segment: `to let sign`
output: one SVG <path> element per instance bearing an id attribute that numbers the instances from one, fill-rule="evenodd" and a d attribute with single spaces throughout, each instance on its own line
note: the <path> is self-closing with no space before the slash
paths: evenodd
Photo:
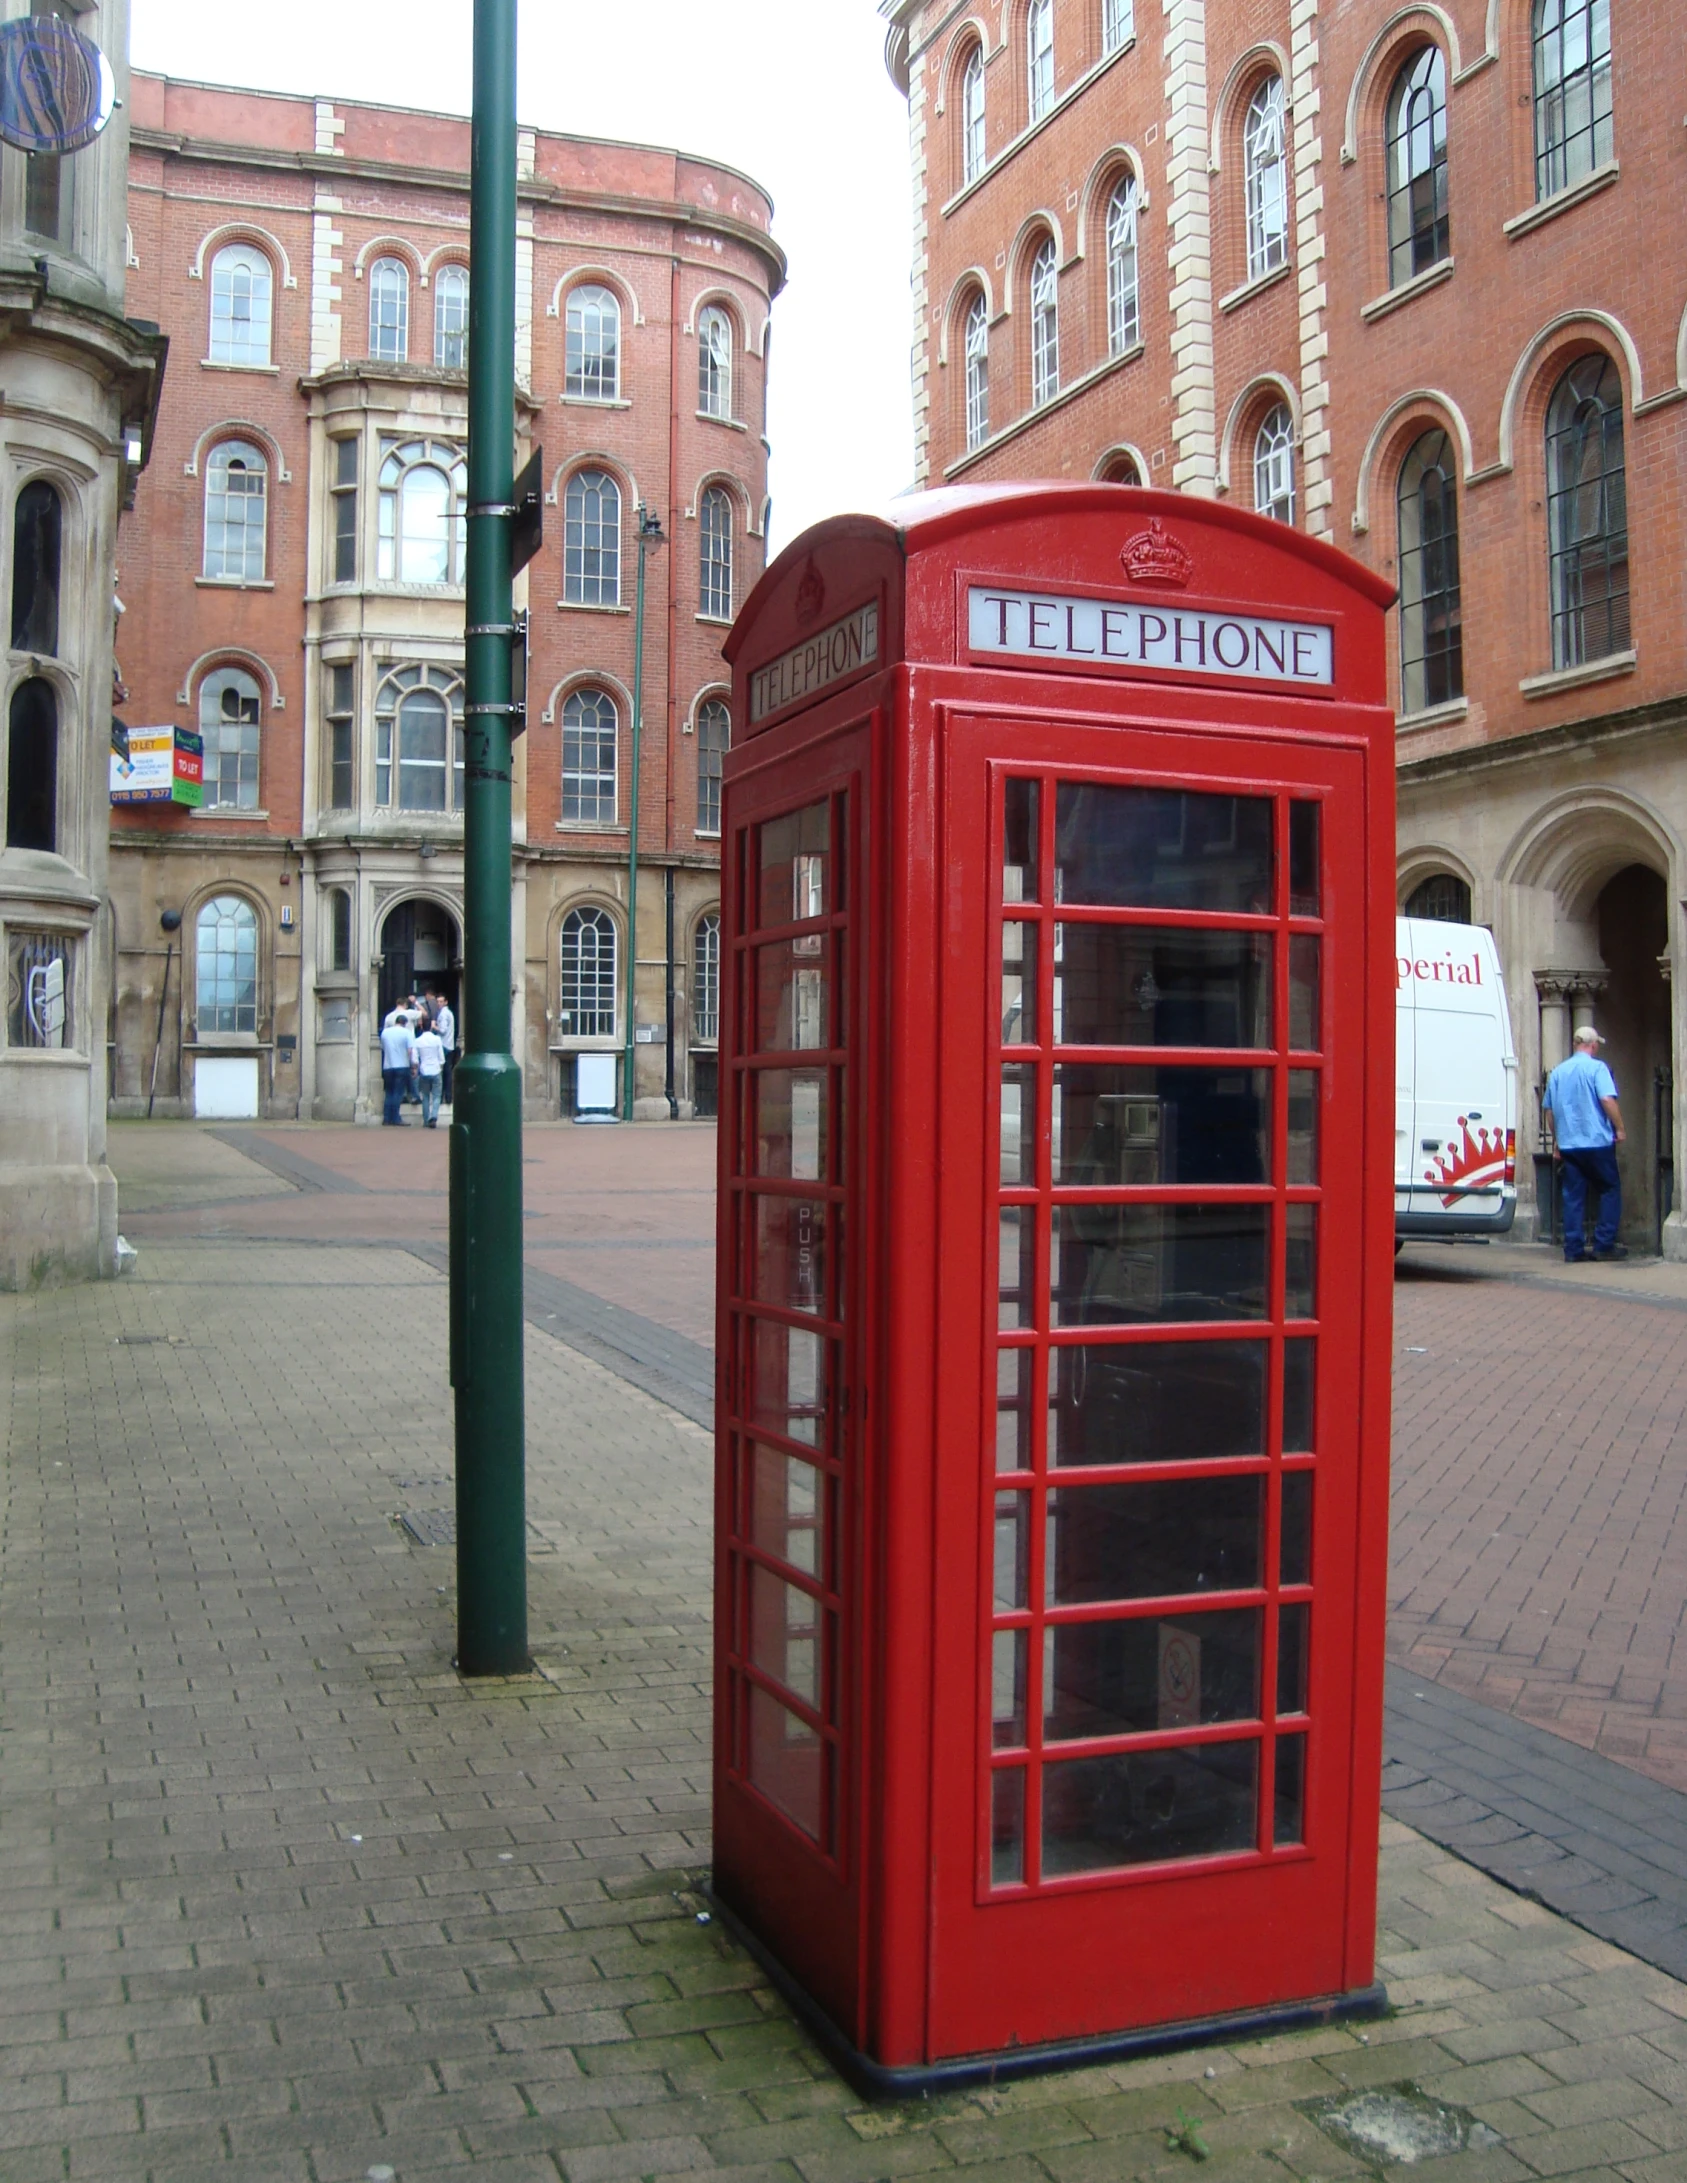
<path id="1" fill-rule="evenodd" d="M 1208 677 L 1247 679 L 1278 686 L 1329 689 L 1334 683 L 1333 632 L 1327 625 L 1194 610 L 1166 604 L 1140 605 L 1096 598 L 973 586 L 969 591 L 968 640 L 971 654 L 1168 671 Z"/>
<path id="2" fill-rule="evenodd" d="M 750 675 L 750 712 L 753 723 L 876 662 L 879 655 L 879 607 L 876 601 L 863 606 Z"/>

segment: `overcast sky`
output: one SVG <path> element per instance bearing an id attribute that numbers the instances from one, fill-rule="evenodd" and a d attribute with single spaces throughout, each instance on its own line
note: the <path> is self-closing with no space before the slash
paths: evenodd
<path id="1" fill-rule="evenodd" d="M 525 125 L 674 146 L 739 167 L 773 194 L 775 234 L 790 260 L 790 283 L 775 306 L 770 407 L 774 548 L 837 509 L 877 505 L 908 484 L 912 467 L 908 365 L 910 196 L 905 104 L 883 68 L 883 25 L 873 0 L 622 0 L 605 8 L 571 0 L 526 0 L 521 10 L 519 113 Z M 133 65 L 194 80 L 467 113 L 472 92 L 472 0 L 283 0 L 280 11 L 223 0 L 133 0 Z"/>

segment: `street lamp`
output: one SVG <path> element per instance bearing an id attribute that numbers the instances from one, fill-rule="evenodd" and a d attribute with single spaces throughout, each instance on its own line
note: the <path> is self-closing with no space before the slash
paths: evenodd
<path id="1" fill-rule="evenodd" d="M 636 1030 L 635 1015 L 637 954 L 636 947 L 644 641 L 647 555 L 666 542 L 659 514 L 640 503 L 637 512 L 637 559 L 630 810 L 629 887 L 627 932 L 626 1017 L 622 1110 L 623 1120 L 633 1120 Z"/>

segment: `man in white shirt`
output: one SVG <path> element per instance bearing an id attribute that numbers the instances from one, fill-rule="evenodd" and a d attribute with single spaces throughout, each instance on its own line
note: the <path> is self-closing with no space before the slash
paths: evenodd
<path id="1" fill-rule="evenodd" d="M 430 1018 L 424 1014 L 414 1044 L 424 1128 L 433 1130 L 437 1124 L 445 1057 L 444 1045 Z"/>
<path id="2" fill-rule="evenodd" d="M 410 1084 L 415 1054 L 415 1039 L 408 1022 L 395 1010 L 384 1025 L 380 1034 L 384 1099 L 383 1104 L 383 1126 L 403 1126 L 400 1110 L 404 1095 Z"/>
<path id="3" fill-rule="evenodd" d="M 429 997 L 434 1027 L 440 1037 L 444 1051 L 444 1063 L 442 1099 L 449 1104 L 456 1045 L 456 1028 L 454 1012 L 443 995 L 436 994 Z"/>

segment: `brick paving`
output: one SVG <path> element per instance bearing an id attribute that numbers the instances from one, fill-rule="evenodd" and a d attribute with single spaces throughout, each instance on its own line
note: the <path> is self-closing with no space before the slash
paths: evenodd
<path id="1" fill-rule="evenodd" d="M 740 2183 L 863 2183 L 961 2168 L 990 2183 L 1121 2183 L 1190 2173 L 1197 2137 L 1218 2183 L 1379 2172 L 1317 2128 L 1306 2106 L 1358 2087 L 1409 2082 L 1469 2112 L 1499 2143 L 1398 2172 L 1450 2183 L 1687 2177 L 1687 1989 L 1391 1822 L 1385 1829 L 1380 1950 L 1396 2013 L 1385 2022 L 1046 2078 L 989 2093 L 870 2110 L 832 2075 L 750 1962 L 695 1914 L 707 1852 L 709 1443 L 699 1426 L 537 1327 L 528 1332 L 534 1675 L 471 1688 L 451 1673 L 451 1555 L 411 1544 L 397 1514 L 449 1504 L 444 1281 L 405 1248 L 152 1239 L 128 1282 L 0 1301 L 0 1935 L 0 2178 L 317 2183 L 483 2176 L 593 2183 L 705 2173 Z"/>

